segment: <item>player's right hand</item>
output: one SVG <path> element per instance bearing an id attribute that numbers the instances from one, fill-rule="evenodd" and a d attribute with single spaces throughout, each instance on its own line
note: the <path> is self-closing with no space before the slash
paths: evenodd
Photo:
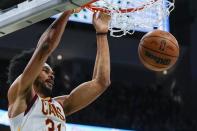
<path id="1" fill-rule="evenodd" d="M 107 14 L 100 12 L 94 12 L 93 17 L 93 21 L 92 22 L 95 28 L 97 33 L 107 33 L 108 31 L 108 27 L 109 21 L 111 17 Z"/>
<path id="2" fill-rule="evenodd" d="M 73 9 L 73 13 L 79 13 L 80 12 L 82 8 L 80 7 Z"/>

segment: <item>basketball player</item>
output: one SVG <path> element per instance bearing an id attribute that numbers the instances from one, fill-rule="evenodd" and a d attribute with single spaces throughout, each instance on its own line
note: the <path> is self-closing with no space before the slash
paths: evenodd
<path id="1" fill-rule="evenodd" d="M 44 32 L 39 41 L 35 50 L 29 61 L 27 57 L 32 53 L 30 52 L 24 52 L 20 55 L 14 58 L 11 62 L 9 69 L 9 81 L 12 83 L 9 89 L 8 94 L 9 105 L 8 114 L 10 119 L 11 129 L 13 131 L 66 131 L 65 123 L 66 119 L 65 117 L 85 107 L 92 102 L 98 97 L 106 90 L 110 83 L 110 62 L 108 44 L 107 38 L 108 24 L 109 19 L 102 14 L 96 15 L 98 14 L 94 13 L 93 18 L 93 24 L 96 30 L 97 46 L 97 53 L 93 75 L 91 80 L 80 85 L 73 90 L 69 95 L 65 95 L 53 98 L 51 98 L 51 92 L 53 87 L 54 81 L 54 73 L 50 66 L 46 62 L 51 53 L 55 50 L 59 43 L 63 33 L 69 17 L 72 11 L 66 11 Z M 24 69 L 21 69 L 24 65 Z"/>

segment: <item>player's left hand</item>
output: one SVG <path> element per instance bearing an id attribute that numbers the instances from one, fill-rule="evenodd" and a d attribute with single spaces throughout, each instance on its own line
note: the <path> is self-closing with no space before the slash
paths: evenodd
<path id="1" fill-rule="evenodd" d="M 106 14 L 99 12 L 95 12 L 93 15 L 93 21 L 92 22 L 95 28 L 97 33 L 107 33 L 108 31 L 108 26 L 110 18 L 110 16 Z"/>

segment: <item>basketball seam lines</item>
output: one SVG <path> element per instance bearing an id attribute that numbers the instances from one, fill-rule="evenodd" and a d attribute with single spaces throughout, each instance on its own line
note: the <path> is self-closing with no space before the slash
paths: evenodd
<path id="1" fill-rule="evenodd" d="M 173 43 L 173 45 L 175 45 L 179 50 L 179 46 L 176 45 L 178 44 L 176 44 L 172 41 L 168 39 L 164 38 L 166 37 L 158 36 L 148 36 L 148 38 L 153 37 L 159 37 L 167 40 Z M 141 40 L 141 41 L 147 39 L 147 37 L 146 37 Z"/>
<path id="2" fill-rule="evenodd" d="M 172 57 L 177 57 L 179 56 L 174 56 L 160 52 L 157 51 L 144 46 L 141 44 L 139 45 L 146 49 L 150 50 L 157 53 L 165 55 Z"/>
<path id="3" fill-rule="evenodd" d="M 161 68 L 168 68 L 165 66 L 157 66 L 153 64 L 150 62 L 148 62 L 139 52 L 140 57 L 148 64 L 149 64 L 154 67 Z"/>

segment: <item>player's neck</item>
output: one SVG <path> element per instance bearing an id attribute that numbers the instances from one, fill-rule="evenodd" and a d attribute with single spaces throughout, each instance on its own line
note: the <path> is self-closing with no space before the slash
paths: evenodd
<path id="1" fill-rule="evenodd" d="M 33 93 L 32 91 L 33 96 L 38 95 L 39 97 L 44 99 L 49 97 L 51 96 L 47 96 L 42 93 L 41 93 L 37 90 L 36 89 L 38 88 L 34 87 L 33 88 Z"/>

